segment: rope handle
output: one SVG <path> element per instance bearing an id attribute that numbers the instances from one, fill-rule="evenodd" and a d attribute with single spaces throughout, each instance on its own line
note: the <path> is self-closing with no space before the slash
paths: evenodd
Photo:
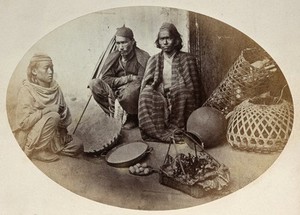
<path id="1" fill-rule="evenodd" d="M 283 90 L 284 92 L 285 87 L 287 87 L 287 83 L 286 86 L 285 84 L 281 90 L 280 96 L 277 101 L 276 104 L 277 104 L 281 101 L 283 94 Z"/>
<path id="2" fill-rule="evenodd" d="M 181 161 L 182 160 L 178 159 L 178 155 L 179 155 L 176 145 L 175 138 L 174 137 L 174 133 L 171 137 L 171 142 L 173 143 L 176 154 L 175 159 L 178 160 L 179 163 L 182 171 L 185 176 L 186 174 Z"/>

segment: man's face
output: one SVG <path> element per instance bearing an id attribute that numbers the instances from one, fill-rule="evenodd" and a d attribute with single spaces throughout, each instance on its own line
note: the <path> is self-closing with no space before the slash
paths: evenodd
<path id="1" fill-rule="evenodd" d="M 168 30 L 161 30 L 159 33 L 158 38 L 159 36 L 159 44 L 163 52 L 164 51 L 166 53 L 172 53 L 174 51 L 175 41 L 174 39 L 170 34 Z"/>
<path id="2" fill-rule="evenodd" d="M 126 57 L 129 53 L 130 54 L 133 49 L 135 43 L 136 42 L 128 38 L 120 36 L 116 36 L 116 42 L 117 48 L 121 55 Z"/>
<path id="3" fill-rule="evenodd" d="M 33 72 L 36 74 L 37 81 L 39 85 L 46 87 L 49 87 L 51 83 L 53 80 L 53 76 L 54 72 L 53 70 L 53 66 L 52 62 L 48 61 L 42 61 L 38 63 L 36 68 L 35 68 Z"/>

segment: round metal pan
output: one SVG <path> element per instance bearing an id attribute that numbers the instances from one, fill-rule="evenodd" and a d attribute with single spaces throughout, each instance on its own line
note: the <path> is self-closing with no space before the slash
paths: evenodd
<path id="1" fill-rule="evenodd" d="M 105 157 L 106 162 L 110 165 L 116 167 L 128 167 L 138 162 L 153 150 L 153 148 L 150 148 L 147 143 L 141 142 L 131 142 L 133 143 L 122 144 L 118 146 L 110 151 L 109 151 Z"/>

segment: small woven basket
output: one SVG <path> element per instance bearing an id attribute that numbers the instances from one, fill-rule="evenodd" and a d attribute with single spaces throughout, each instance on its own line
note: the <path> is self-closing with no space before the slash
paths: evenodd
<path id="1" fill-rule="evenodd" d="M 293 115 L 293 108 L 292 104 L 282 99 L 278 99 L 273 97 L 264 98 L 256 97 L 255 98 L 246 100 L 236 107 L 232 113 L 228 123 L 227 134 L 227 139 L 230 145 L 237 149 L 257 152 L 264 153 L 268 153 L 282 150 L 286 144 L 292 130 L 294 113 Z"/>
<path id="2" fill-rule="evenodd" d="M 259 69 L 251 65 L 249 56 L 253 56 L 253 49 L 245 49 L 234 63 L 229 70 L 222 81 L 205 102 L 202 106 L 207 106 L 212 107 L 220 111 L 225 115 L 232 111 L 235 106 L 239 104 L 245 100 L 261 94 L 266 84 L 266 80 L 275 73 L 263 68 Z M 265 56 L 260 56 L 262 60 Z M 247 61 L 245 55 L 248 60 Z"/>

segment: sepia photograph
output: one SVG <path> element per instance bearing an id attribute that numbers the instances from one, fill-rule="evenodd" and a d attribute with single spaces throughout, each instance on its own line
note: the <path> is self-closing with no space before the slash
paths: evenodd
<path id="1" fill-rule="evenodd" d="M 15 188 L 6 189 L 0 199 L 1 206 L 7 214 L 41 214 L 47 211 L 49 198 L 62 203 L 64 212 L 56 211 L 52 208 L 49 214 L 92 214 L 97 207 L 105 214 L 129 214 L 152 213 L 188 214 L 203 210 L 216 214 L 217 208 L 229 207 L 228 214 L 268 214 L 266 209 L 255 212 L 230 205 L 230 198 L 236 204 L 241 201 L 241 205 L 250 206 L 260 199 L 261 206 L 275 208 L 261 203 L 269 201 L 264 197 L 269 196 L 272 204 L 281 204 L 273 194 L 256 191 L 262 187 L 261 182 L 270 190 L 277 189 L 274 185 L 282 187 L 280 193 L 291 192 L 295 187 L 294 179 L 299 178 L 299 165 L 293 166 L 293 158 L 299 150 L 295 130 L 298 126 L 297 115 L 298 94 L 294 82 L 299 79 L 293 68 L 284 65 L 284 61 L 278 57 L 281 48 L 275 45 L 275 50 L 264 44 L 262 39 L 252 37 L 238 27 L 199 9 L 170 4 L 150 5 L 146 4 L 90 8 L 52 26 L 21 50 L 11 70 L 5 76 L 7 83 L 1 92 L 4 102 L 1 106 L 5 122 L 3 126 L 7 136 L 3 140 L 13 146 L 6 154 L 11 160 L 3 166 L 3 171 L 12 173 L 3 178 L 3 186 L 9 181 L 9 175 L 16 174 Z M 18 199 L 15 194 L 32 175 L 34 190 L 23 189 L 22 196 L 36 196 L 39 191 L 41 197 L 20 207 L 25 210 L 9 205 Z M 267 21 L 247 18 L 250 25 L 270 25 Z M 58 198 L 46 194 L 50 187 L 57 189 Z M 242 198 L 236 197 L 249 188 L 257 189 L 250 195 L 244 194 Z M 277 38 L 273 32 L 266 31 L 265 38 Z M 22 169 L 27 177 L 23 183 L 18 169 Z M 93 206 L 78 205 L 72 208 L 72 198 L 77 202 Z M 300 206 L 298 205 L 287 214 L 294 214 Z M 65 192 L 69 199 L 61 197 L 59 192 Z M 65 13 L 63 7 L 58 12 L 63 18 Z M 281 182 L 276 174 L 286 178 Z M 286 196 L 300 196 L 298 192 Z M 36 22 L 45 22 L 46 16 Z M 17 156 L 9 156 L 12 150 Z M 295 207 L 295 199 L 289 203 Z M 268 187 L 268 180 L 274 183 Z M 18 165 L 15 170 L 11 163 Z M 8 1 L 6 6 L 13 7 Z M 278 210 L 274 214 L 283 214 Z M 296 177 L 288 177 L 293 173 Z M 206 208 L 215 205 L 219 207 Z"/>

